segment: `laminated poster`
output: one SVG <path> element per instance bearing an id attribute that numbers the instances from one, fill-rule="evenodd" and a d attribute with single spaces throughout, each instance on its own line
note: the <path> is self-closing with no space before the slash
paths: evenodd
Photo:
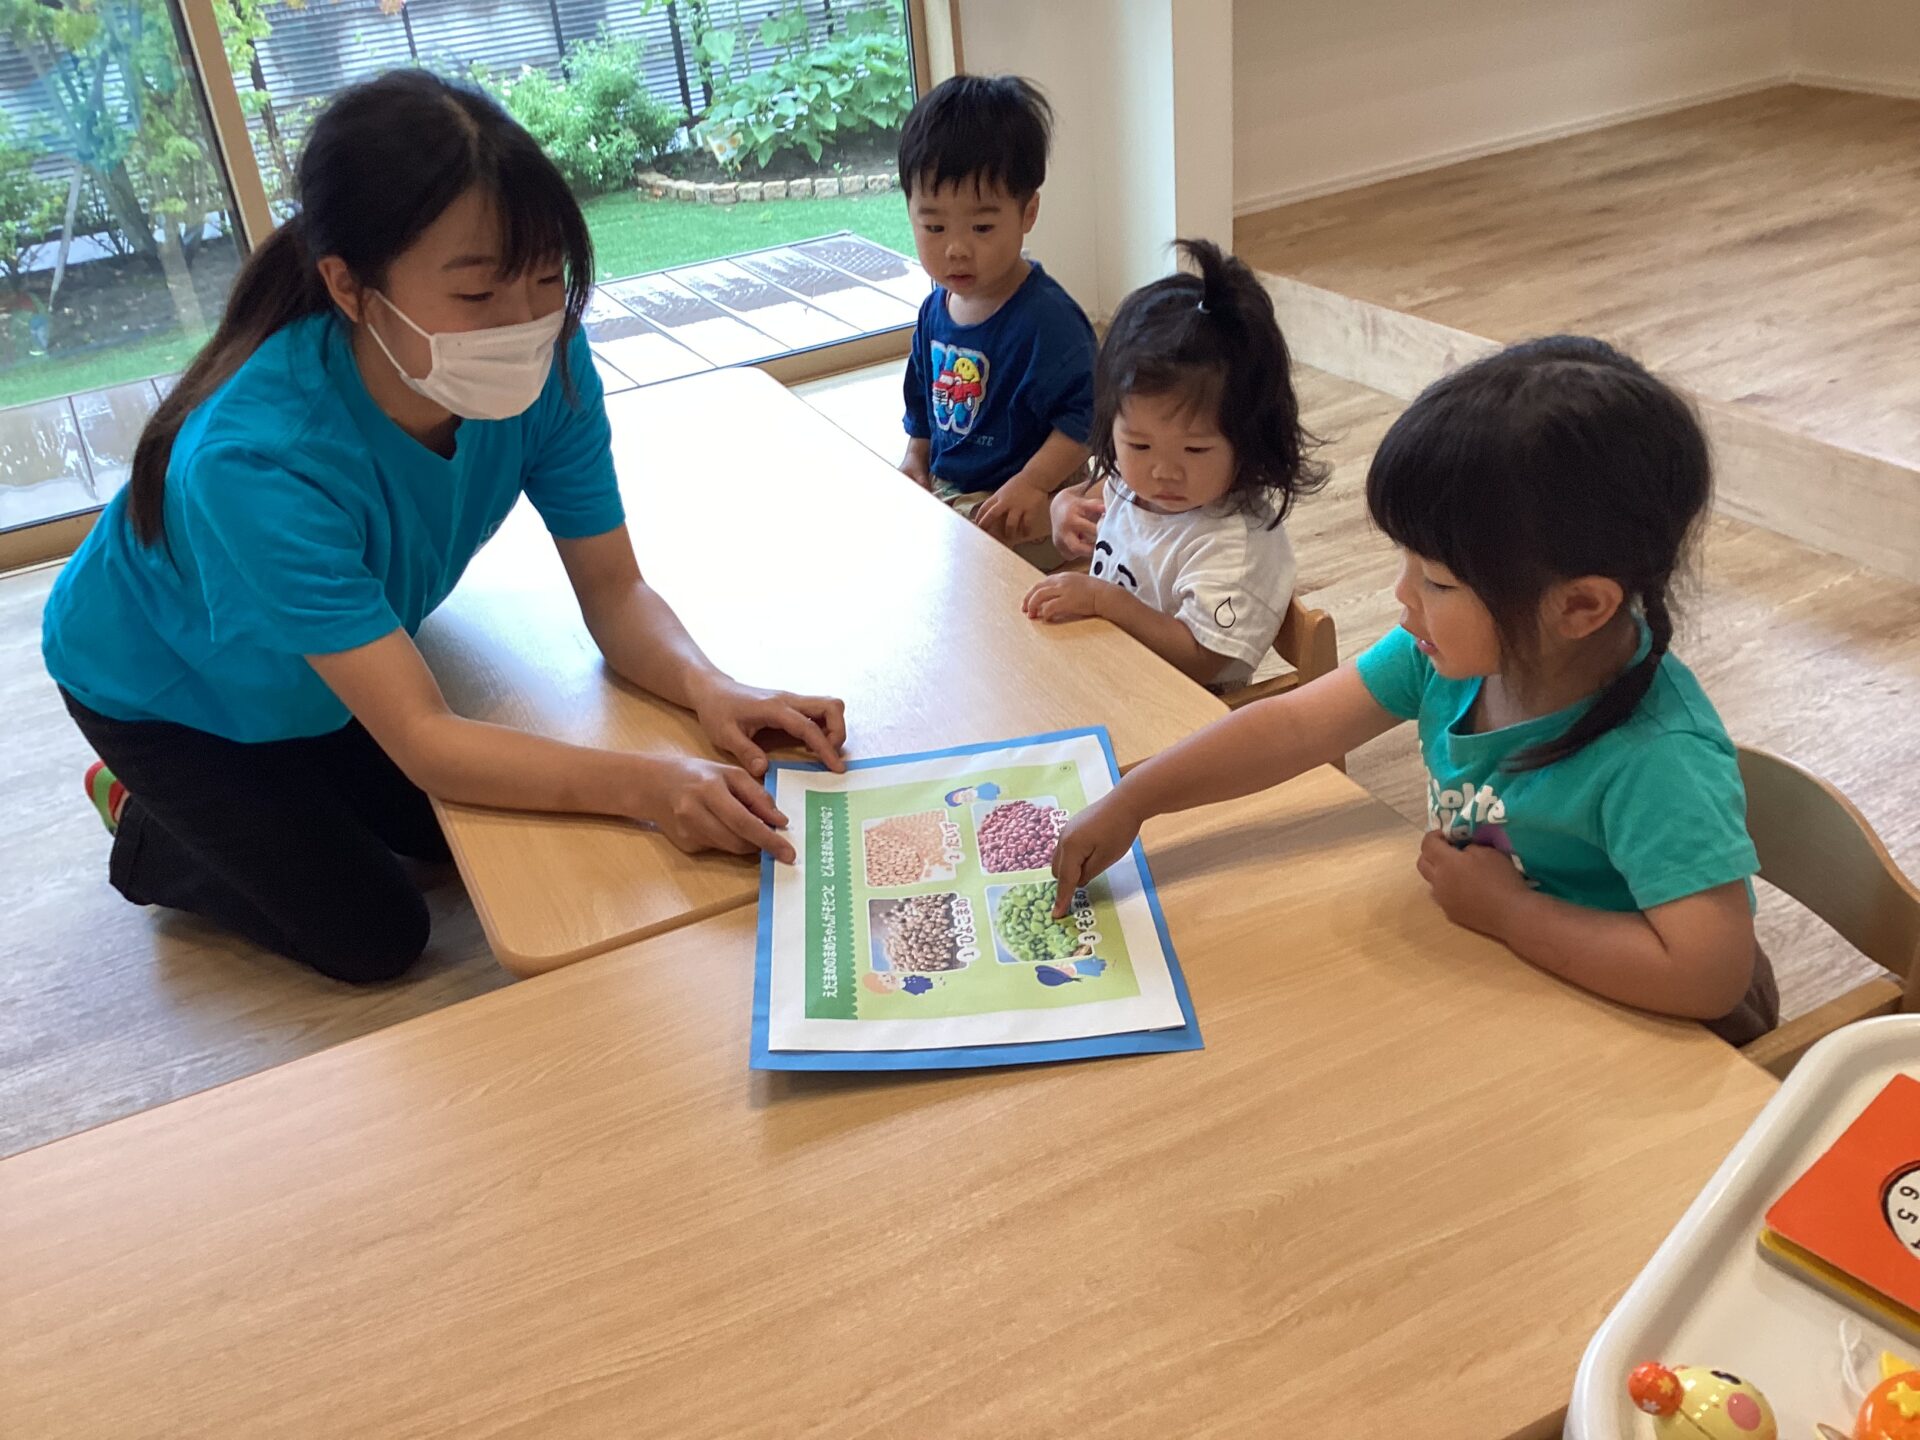
<path id="1" fill-rule="evenodd" d="M 788 816 L 798 858 L 792 866 L 763 862 L 751 1064 L 756 1068 L 857 1070 L 997 1065 L 1201 1047 L 1200 1037 L 1140 847 L 1076 894 L 1069 920 L 1054 923 L 1051 857 L 1062 824 L 1112 788 L 1118 775 L 1105 730 L 1093 729 L 898 757 L 856 760 L 842 776 L 814 764 L 777 763 L 765 780 L 777 806 Z"/>

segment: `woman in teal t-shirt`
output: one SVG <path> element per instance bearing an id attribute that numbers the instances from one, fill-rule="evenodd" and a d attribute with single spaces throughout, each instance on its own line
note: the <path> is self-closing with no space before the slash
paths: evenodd
<path id="1" fill-rule="evenodd" d="M 76 722 L 101 757 L 88 782 L 115 837 L 109 877 L 130 901 L 189 909 L 329 975 L 358 983 L 393 977 L 413 963 L 428 941 L 428 912 L 399 857 L 447 858 L 428 797 L 503 808 L 608 814 L 655 824 L 681 848 L 793 854 L 759 776 L 767 761 L 750 737 L 765 728 L 791 733 L 836 769 L 846 728 L 839 701 L 751 689 L 718 672 L 639 573 L 616 484 L 601 388 L 579 325 L 594 275 L 585 219 L 553 163 L 491 99 L 412 70 L 343 91 L 316 121 L 298 167 L 299 212 L 248 259 L 218 330 L 142 433 L 128 487 L 109 505 L 54 587 L 44 620 L 43 654 Z M 644 689 L 694 711 L 713 744 L 745 765 L 579 748 L 453 715 L 411 638 L 524 492 L 552 534 L 589 628 L 611 668 Z"/>
<path id="2" fill-rule="evenodd" d="M 1149 816 L 1251 793 L 1342 755 L 1403 722 L 1416 720 L 1428 773 L 1429 826 L 1418 865 L 1448 919 L 1501 940 L 1523 959 L 1588 990 L 1647 1010 L 1705 1020 L 1723 1037 L 1742 1044 L 1778 1023 L 1772 968 L 1754 942 L 1752 877 L 1757 871 L 1734 746 L 1694 677 L 1671 653 L 1670 585 L 1710 500 L 1707 442 L 1683 400 L 1632 360 L 1596 340 L 1556 336 L 1515 346 L 1437 381 L 1396 421 L 1374 457 L 1367 484 L 1371 517 L 1403 549 L 1402 625 L 1345 668 L 1287 695 L 1247 707 L 1136 770 L 1065 829 L 1054 864 L 1062 896 L 1116 861 Z"/>

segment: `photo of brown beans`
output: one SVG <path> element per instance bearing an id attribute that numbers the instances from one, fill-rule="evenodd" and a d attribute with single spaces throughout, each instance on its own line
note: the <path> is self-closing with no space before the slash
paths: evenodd
<path id="1" fill-rule="evenodd" d="M 891 817 L 868 826 L 863 837 L 867 884 L 877 889 L 923 882 L 932 879 L 951 879 L 954 874 L 950 844 L 957 845 L 957 830 L 936 811 Z"/>
<path id="2" fill-rule="evenodd" d="M 961 895 L 944 892 L 871 903 L 872 939 L 884 950 L 886 958 L 896 972 L 925 973 L 963 969 L 977 954 L 971 904 Z"/>
<path id="3" fill-rule="evenodd" d="M 992 874 L 1046 869 L 1051 865 L 1058 829 L 1058 810 L 1026 800 L 1016 800 L 994 806 L 977 824 L 977 837 L 983 867 Z"/>

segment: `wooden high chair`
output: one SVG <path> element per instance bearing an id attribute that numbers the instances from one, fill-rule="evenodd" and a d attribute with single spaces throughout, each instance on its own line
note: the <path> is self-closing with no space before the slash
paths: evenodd
<path id="1" fill-rule="evenodd" d="M 1223 696 L 1229 708 L 1235 709 L 1295 689 L 1332 672 L 1339 665 L 1335 622 L 1328 612 L 1304 607 L 1296 595 L 1290 603 L 1274 642 L 1274 651 L 1293 668 L 1293 674 L 1275 676 Z"/>
<path id="2" fill-rule="evenodd" d="M 1221 696 L 1229 709 L 1237 709 L 1260 700 L 1286 693 L 1330 673 L 1339 666 L 1335 621 L 1327 611 L 1306 608 L 1295 595 L 1291 600 L 1273 644 L 1275 653 L 1292 668 L 1292 673 L 1275 676 Z M 1089 561 L 1077 560 L 1061 565 L 1060 571 L 1088 573 Z M 1343 757 L 1333 762 L 1336 769 L 1346 770 Z"/>
<path id="3" fill-rule="evenodd" d="M 1761 877 L 1807 907 L 1857 949 L 1898 978 L 1876 978 L 1742 1047 L 1743 1054 L 1782 1079 L 1805 1051 L 1824 1036 L 1854 1021 L 1899 1010 L 1920 1011 L 1920 887 L 1900 870 L 1867 820 L 1841 792 L 1811 772 L 1766 751 L 1740 746 L 1738 759 L 1748 798 L 1748 828 L 1759 856 Z"/>
<path id="4" fill-rule="evenodd" d="M 1335 622 L 1327 611 L 1306 608 L 1296 596 L 1292 598 L 1274 642 L 1274 651 L 1293 668 L 1293 673 L 1275 676 L 1221 696 L 1229 708 L 1236 710 L 1257 701 L 1288 692 L 1334 671 L 1339 665 Z M 1345 758 L 1332 761 L 1335 768 L 1345 772 Z"/>

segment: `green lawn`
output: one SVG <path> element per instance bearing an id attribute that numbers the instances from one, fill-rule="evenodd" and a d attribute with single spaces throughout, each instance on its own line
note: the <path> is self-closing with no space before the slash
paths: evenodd
<path id="1" fill-rule="evenodd" d="M 202 334 L 189 334 L 176 330 L 155 337 L 78 356 L 32 360 L 0 370 L 0 408 L 109 387 L 152 376 L 175 373 L 184 368 L 206 337 Z"/>
<path id="2" fill-rule="evenodd" d="M 843 231 L 851 231 L 905 255 L 913 254 L 911 227 L 903 198 L 897 193 L 716 206 L 647 199 L 632 192 L 618 192 L 587 201 L 584 207 L 596 247 L 598 280 L 611 280 Z M 0 370 L 0 409 L 182 370 L 205 337 L 175 332 L 76 357 L 32 360 Z"/>
<path id="3" fill-rule="evenodd" d="M 617 192 L 587 202 L 584 207 L 595 244 L 597 279 L 611 280 L 848 230 L 905 255 L 913 255 L 911 225 L 903 197 L 897 193 L 712 206 L 673 200 L 656 201 L 631 192 Z"/>

